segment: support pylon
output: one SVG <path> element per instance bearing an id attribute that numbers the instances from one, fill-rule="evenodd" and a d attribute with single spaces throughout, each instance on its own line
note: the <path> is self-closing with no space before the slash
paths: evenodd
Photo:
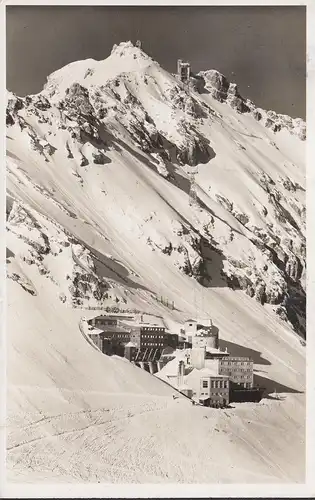
<path id="1" fill-rule="evenodd" d="M 193 171 L 189 174 L 190 185 L 189 194 L 189 205 L 192 206 L 197 206 L 198 204 L 198 199 L 196 190 L 195 173 L 197 172 Z"/>

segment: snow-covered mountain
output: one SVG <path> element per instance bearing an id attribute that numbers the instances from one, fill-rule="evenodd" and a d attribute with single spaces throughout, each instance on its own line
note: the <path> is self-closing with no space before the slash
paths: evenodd
<path id="1" fill-rule="evenodd" d="M 22 98 L 7 92 L 7 248 L 9 356 L 9 462 L 13 479 L 24 480 L 26 474 L 36 480 L 51 479 L 121 481 L 255 482 L 304 480 L 304 349 L 299 339 L 305 336 L 305 122 L 261 109 L 239 95 L 236 85 L 214 70 L 193 74 L 189 89 L 138 48 L 127 42 L 114 47 L 110 56 L 103 61 L 88 60 L 72 63 L 50 75 L 42 92 Z M 168 327 L 175 331 L 188 316 L 210 316 L 220 329 L 221 343 L 238 353 L 252 356 L 260 384 L 286 394 L 283 401 L 268 399 L 259 404 L 236 408 L 227 416 L 191 407 L 184 401 L 172 402 L 172 391 L 164 383 L 122 360 L 105 356 L 92 347 L 83 336 L 80 319 L 105 310 L 140 310 L 162 315 Z M 190 204 L 191 171 L 195 172 L 197 203 Z M 161 296 L 176 304 L 174 311 L 161 304 Z M 218 460 L 218 449 L 225 449 L 230 462 L 226 470 L 226 455 Z M 197 466 L 202 451 L 207 467 Z M 239 470 L 239 455 L 244 457 L 244 470 Z M 28 421 L 22 421 L 20 412 L 28 412 Z M 213 447 L 205 446 L 210 431 Z M 183 411 L 188 416 L 178 424 Z M 213 433 L 214 419 L 219 430 Z M 64 415 L 70 412 L 72 424 Z M 265 443 L 259 436 L 264 429 Z M 52 454 L 42 453 L 49 446 Z M 135 457 L 135 443 L 140 450 Z"/>

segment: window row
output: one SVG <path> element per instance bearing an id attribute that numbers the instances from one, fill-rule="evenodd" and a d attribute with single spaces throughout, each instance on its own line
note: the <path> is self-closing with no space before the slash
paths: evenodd
<path id="1" fill-rule="evenodd" d="M 228 381 L 226 380 L 212 380 L 211 383 L 211 388 L 228 388 Z M 202 382 L 202 386 L 203 388 L 207 388 L 209 387 L 208 382 L 208 380 L 203 380 Z"/>
<path id="2" fill-rule="evenodd" d="M 230 366 L 232 365 L 236 366 L 238 365 L 245 366 L 249 366 L 253 363 L 250 361 L 246 362 L 234 361 L 226 361 L 222 360 L 221 363 L 222 365 L 226 365 Z"/>
<path id="3" fill-rule="evenodd" d="M 241 368 L 239 367 L 232 370 L 230 368 L 222 367 L 221 368 L 221 372 L 224 373 L 228 372 L 229 373 L 252 373 L 253 370 L 249 368 Z"/>
<path id="4" fill-rule="evenodd" d="M 142 346 L 155 346 L 153 347 L 163 346 L 163 344 L 159 342 L 142 342 Z"/>
<path id="5" fill-rule="evenodd" d="M 163 339 L 164 335 L 162 334 L 157 333 L 155 334 L 144 334 L 143 337 L 148 338 L 156 338 L 156 337 L 160 338 L 162 337 Z"/>
<path id="6" fill-rule="evenodd" d="M 154 327 L 156 328 L 150 327 L 143 327 L 143 329 L 142 327 L 143 331 L 151 331 L 162 332 L 165 330 L 162 328 L 158 328 Z"/>

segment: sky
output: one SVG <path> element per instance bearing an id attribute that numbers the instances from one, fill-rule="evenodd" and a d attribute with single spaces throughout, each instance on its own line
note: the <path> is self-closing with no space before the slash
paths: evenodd
<path id="1" fill-rule="evenodd" d="M 140 6 L 128 7 L 114 6 L 26 6 L 6 6 L 7 88 L 20 96 L 39 92 L 52 72 L 73 61 L 89 58 L 100 60 L 109 56 L 114 43 L 140 39 L 144 50 L 169 71 L 175 72 L 177 58 L 190 61 L 193 72 L 209 69 L 217 69 L 231 81 L 236 82 L 243 97 L 253 100 L 256 105 L 295 117 L 305 118 L 306 98 L 306 8 L 302 6 L 281 6 L 277 7 L 239 6 L 223 7 L 201 6 L 196 7 Z"/>

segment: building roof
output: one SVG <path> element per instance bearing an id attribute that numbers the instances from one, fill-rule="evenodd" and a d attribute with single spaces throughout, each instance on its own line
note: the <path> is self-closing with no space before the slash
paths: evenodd
<path id="1" fill-rule="evenodd" d="M 91 335 L 100 335 L 104 333 L 103 330 L 101 330 L 97 328 L 91 328 L 88 330 L 88 334 Z"/>
<path id="2" fill-rule="evenodd" d="M 209 365 L 206 367 L 200 370 L 199 369 L 200 375 L 201 377 L 218 376 L 218 365 L 216 364 L 217 365 L 209 366 Z"/>
<path id="3" fill-rule="evenodd" d="M 164 326 L 157 324 L 141 322 L 133 322 L 129 325 L 142 328 L 146 327 L 147 328 L 153 328 L 164 329 L 165 331 L 165 326 Z"/>
<path id="4" fill-rule="evenodd" d="M 123 312 L 117 313 L 112 313 L 108 312 L 110 313 L 103 313 L 97 316 L 95 316 L 95 319 L 103 319 L 101 318 L 108 319 L 121 319 L 119 318 L 127 319 L 131 319 L 135 317 L 135 315 L 134 314 L 126 313 L 121 313 Z"/>
<path id="5" fill-rule="evenodd" d="M 129 341 L 126 345 L 125 343 L 125 347 L 135 347 L 136 348 L 137 347 L 133 342 Z"/>
<path id="6" fill-rule="evenodd" d="M 135 317 L 135 323 L 140 324 L 144 326 L 158 326 L 165 327 L 165 325 L 162 317 L 146 313 L 141 313 L 143 314 L 137 314 Z"/>
<path id="7" fill-rule="evenodd" d="M 220 350 L 220 349 L 215 348 L 213 347 L 207 346 L 205 347 L 206 351 L 207 352 L 215 354 L 220 354 L 226 356 L 228 356 L 228 353 Z"/>
<path id="8" fill-rule="evenodd" d="M 208 327 L 212 326 L 212 320 L 209 318 L 198 318 L 194 319 L 189 319 L 185 320 L 185 324 L 189 322 L 192 323 L 197 323 L 197 324 L 205 327 L 210 326 Z"/>
<path id="9" fill-rule="evenodd" d="M 230 377 L 221 375 L 218 372 L 219 366 L 216 360 L 208 360 L 206 365 L 203 369 L 194 368 L 190 373 L 185 376 L 185 380 L 187 377 L 187 380 L 194 379 L 200 379 L 204 377 L 213 377 L 223 379 L 227 379 Z"/>
<path id="10" fill-rule="evenodd" d="M 103 330 L 102 328 L 102 333 L 106 334 L 115 333 L 123 333 L 127 334 L 130 333 L 130 329 L 122 327 L 123 326 L 108 325 L 104 325 Z"/>
<path id="11" fill-rule="evenodd" d="M 217 335 L 216 333 L 212 332 L 211 332 L 210 328 L 212 327 L 203 327 L 199 329 L 197 327 L 197 334 L 193 336 L 195 337 L 193 338 L 199 338 L 197 337 L 204 338 L 212 338 Z"/>
<path id="12" fill-rule="evenodd" d="M 223 357 L 222 360 L 231 361 L 240 361 L 242 362 L 246 361 L 248 362 L 253 361 L 250 357 L 232 356 L 225 356 L 227 357 Z"/>

